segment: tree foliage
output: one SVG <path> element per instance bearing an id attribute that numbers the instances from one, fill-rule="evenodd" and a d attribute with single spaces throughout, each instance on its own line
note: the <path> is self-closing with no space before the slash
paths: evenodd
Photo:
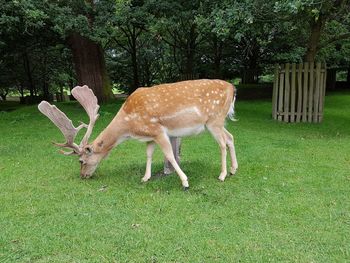
<path id="1" fill-rule="evenodd" d="M 26 94 L 48 96 L 63 87 L 72 87 L 81 79 L 74 69 L 73 62 L 76 55 L 71 53 L 72 49 L 69 40 L 72 35 L 76 34 L 96 44 L 102 53 L 102 62 L 106 58 L 106 66 L 112 83 L 132 93 L 138 86 L 149 86 L 157 83 L 173 81 L 189 77 L 228 78 L 240 77 L 247 82 L 257 82 L 260 74 L 270 68 L 274 63 L 287 62 L 301 62 L 305 60 L 325 61 L 329 67 L 350 68 L 350 4 L 348 0 L 287 0 L 271 1 L 255 0 L 191 1 L 177 0 L 173 1 L 139 0 L 61 0 L 57 1 L 47 0 L 1 0 L 0 9 L 0 90 L 3 97 L 9 90 L 17 90 L 22 96 Z"/>

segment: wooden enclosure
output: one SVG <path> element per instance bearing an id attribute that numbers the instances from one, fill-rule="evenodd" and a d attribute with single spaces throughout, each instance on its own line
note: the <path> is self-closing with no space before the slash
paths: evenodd
<path id="1" fill-rule="evenodd" d="M 321 122 L 323 118 L 324 101 L 326 82 L 326 65 L 322 63 L 305 62 L 300 64 L 290 64 L 276 65 L 274 74 L 275 74 L 272 99 L 272 117 L 278 121 L 291 122 Z"/>

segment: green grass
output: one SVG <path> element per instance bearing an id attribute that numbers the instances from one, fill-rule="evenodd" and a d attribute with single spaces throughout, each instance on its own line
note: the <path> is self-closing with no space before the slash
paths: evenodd
<path id="1" fill-rule="evenodd" d="M 228 129 L 235 135 L 237 155 L 240 167 L 235 177 L 228 177 L 224 183 L 217 181 L 220 171 L 220 149 L 207 132 L 195 138 L 188 138 L 183 141 L 181 166 L 188 176 L 191 189 L 183 193 L 179 178 L 175 175 L 161 178 L 155 177 L 144 185 L 140 181 L 145 169 L 145 145 L 135 141 L 129 141 L 114 149 L 109 158 L 103 161 L 93 179 L 83 180 L 79 178 L 79 166 L 77 158 L 59 155 L 56 148 L 49 143 L 53 140 L 63 141 L 57 128 L 33 106 L 25 107 L 9 112 L 0 112 L 0 262 L 350 262 L 350 92 L 327 95 L 325 117 L 323 124 L 286 124 L 272 121 L 270 117 L 271 107 L 270 102 L 262 101 L 237 102 L 236 106 L 238 122 L 228 124 Z M 120 104 L 102 105 L 101 115 L 95 130 L 94 137 L 107 125 L 119 108 Z M 75 121 L 87 119 L 81 108 L 72 102 L 58 105 Z M 163 158 L 158 148 L 154 157 L 153 172 L 161 171 Z"/>

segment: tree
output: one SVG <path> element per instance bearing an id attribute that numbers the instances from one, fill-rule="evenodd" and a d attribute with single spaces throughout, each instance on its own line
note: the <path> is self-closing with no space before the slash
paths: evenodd
<path id="1" fill-rule="evenodd" d="M 149 5 L 156 19 L 156 22 L 153 26 L 153 31 L 157 36 L 160 39 L 169 45 L 173 58 L 173 62 L 178 68 L 179 73 L 190 75 L 196 71 L 196 67 L 198 56 L 198 49 L 200 44 L 203 40 L 198 29 L 196 21 L 196 17 L 200 11 L 200 1 L 163 1 L 160 3 L 157 1 L 150 1 Z"/>
<path id="2" fill-rule="evenodd" d="M 306 46 L 306 50 L 304 56 L 304 60 L 310 62 L 315 61 L 320 50 L 325 47 L 331 44 L 344 39 L 350 38 L 350 33 L 349 29 L 345 32 L 340 33 L 337 29 L 333 32 L 328 32 L 329 36 L 325 36 L 325 34 L 329 25 L 336 21 L 340 24 L 346 24 L 349 26 L 350 1 L 346 0 L 324 0 L 318 1 L 310 0 L 304 1 L 290 0 L 288 1 L 280 1 L 276 3 L 275 10 L 280 13 L 288 14 L 288 16 L 295 16 L 293 22 L 297 22 L 301 25 L 307 25 L 309 29 Z"/>
<path id="3" fill-rule="evenodd" d="M 131 59 L 132 74 L 133 76 L 132 84 L 129 89 L 129 94 L 136 90 L 140 85 L 140 65 L 139 56 L 140 50 L 144 45 L 147 39 L 142 39 L 145 41 L 141 41 L 142 34 L 147 30 L 149 15 L 147 8 L 142 1 L 131 1 L 129 2 L 119 2 L 117 6 L 117 12 L 113 20 L 113 24 L 111 29 L 114 43 L 120 48 L 127 52 Z"/>
<path id="4" fill-rule="evenodd" d="M 38 94 L 38 89 L 35 78 L 33 75 L 36 67 L 38 66 L 44 70 L 44 75 L 48 76 L 47 68 L 41 66 L 33 56 L 39 46 L 43 49 L 49 48 L 58 44 L 64 44 L 70 47 L 76 71 L 76 76 L 79 84 L 87 84 L 92 88 L 100 101 L 103 102 L 107 100 L 112 96 L 110 84 L 105 65 L 104 56 L 104 52 L 98 39 L 94 38 L 95 32 L 99 29 L 94 27 L 94 20 L 97 13 L 94 2 L 85 0 L 73 1 L 66 0 L 62 1 L 49 1 L 28 0 L 24 1 L 8 1 L 0 7 L 1 12 L 4 14 L 0 19 L 0 23 L 2 26 L 0 33 L 3 44 L 5 47 L 12 47 L 14 42 L 23 61 L 24 72 L 27 78 L 25 84 L 28 88 L 32 97 Z M 40 90 L 42 90 L 45 97 L 48 97 L 49 84 L 46 79 L 41 77 L 42 83 Z M 14 53 L 12 49 L 5 52 Z M 46 63 L 48 60 L 40 60 Z"/>
<path id="5" fill-rule="evenodd" d="M 96 2 L 92 0 L 81 0 L 73 2 L 67 0 L 51 4 L 48 10 L 53 16 L 53 29 L 57 31 L 66 41 L 72 52 L 72 56 L 75 68 L 77 79 L 79 85 L 88 85 L 94 92 L 101 103 L 107 101 L 112 97 L 111 84 L 107 73 L 104 56 L 104 51 L 102 48 L 100 40 L 96 37 L 97 31 L 101 29 L 95 26 L 95 22 L 96 18 L 99 14 L 100 5 L 104 5 L 106 1 Z"/>

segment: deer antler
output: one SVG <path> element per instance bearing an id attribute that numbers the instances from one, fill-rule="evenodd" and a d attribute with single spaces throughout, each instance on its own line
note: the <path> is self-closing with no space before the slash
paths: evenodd
<path id="1" fill-rule="evenodd" d="M 79 154 L 80 150 L 78 145 L 74 143 L 74 139 L 81 128 L 86 127 L 85 123 L 80 125 L 77 128 L 73 125 L 71 120 L 61 111 L 54 105 L 52 105 L 46 101 L 42 101 L 38 106 L 38 109 L 52 121 L 60 130 L 66 139 L 66 143 L 53 143 L 59 147 L 72 148 L 74 152 L 67 152 L 61 151 L 65 154 L 72 154 L 74 153 Z"/>
<path id="2" fill-rule="evenodd" d="M 87 125 L 87 130 L 79 146 L 82 147 L 87 144 L 88 144 L 88 140 L 91 135 L 94 126 L 96 121 L 99 116 L 98 112 L 99 108 L 98 104 L 97 99 L 92 90 L 88 88 L 89 87 L 85 85 L 83 86 L 78 86 L 74 88 L 73 88 L 71 92 L 74 97 L 83 107 L 87 113 L 89 117 L 89 125 Z"/>
<path id="3" fill-rule="evenodd" d="M 38 109 L 52 121 L 60 130 L 66 139 L 66 143 L 53 143 L 57 146 L 61 147 L 70 148 L 74 150 L 71 152 L 60 151 L 65 155 L 74 154 L 80 154 L 83 146 L 87 144 L 93 128 L 96 121 L 99 115 L 98 114 L 99 105 L 97 103 L 97 99 L 92 90 L 88 88 L 85 84 L 84 86 L 78 86 L 72 89 L 71 93 L 84 108 L 88 115 L 90 120 L 88 125 L 81 123 L 77 128 L 73 125 L 71 120 L 61 111 L 54 105 L 52 105 L 46 101 L 42 101 L 38 106 Z M 87 128 L 86 134 L 84 136 L 79 146 L 74 142 L 75 138 L 77 134 L 82 128 Z"/>

